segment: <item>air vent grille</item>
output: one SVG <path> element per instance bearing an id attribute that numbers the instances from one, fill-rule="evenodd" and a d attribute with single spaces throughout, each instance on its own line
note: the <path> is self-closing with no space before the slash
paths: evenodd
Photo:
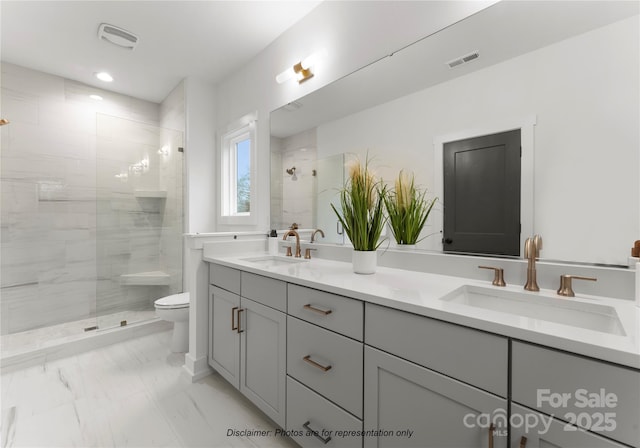
<path id="1" fill-rule="evenodd" d="M 453 68 L 464 64 L 472 61 L 478 58 L 479 58 L 479 51 L 475 51 L 460 57 L 447 62 L 447 64 L 449 68 Z"/>
<path id="2" fill-rule="evenodd" d="M 133 50 L 139 42 L 139 37 L 128 31 L 110 24 L 103 23 L 99 26 L 98 37 L 101 39 L 127 49 Z"/>

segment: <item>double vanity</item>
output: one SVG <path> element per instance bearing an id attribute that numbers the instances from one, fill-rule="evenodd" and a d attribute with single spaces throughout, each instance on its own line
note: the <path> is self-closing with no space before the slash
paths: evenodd
<path id="1" fill-rule="evenodd" d="M 209 263 L 209 364 L 302 446 L 375 447 L 544 447 L 640 447 L 640 312 L 631 301 L 584 296 L 564 298 L 552 291 L 528 292 L 520 286 L 493 287 L 490 282 L 382 267 L 373 275 L 355 275 L 349 263 L 317 258 L 310 260 L 258 254 L 204 258 Z"/>

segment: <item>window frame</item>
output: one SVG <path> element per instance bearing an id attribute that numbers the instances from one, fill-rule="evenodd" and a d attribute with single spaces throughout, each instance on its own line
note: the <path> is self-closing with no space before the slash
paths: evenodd
<path id="1" fill-rule="evenodd" d="M 220 139 L 219 156 L 219 167 L 218 172 L 220 180 L 219 187 L 220 188 L 218 214 L 218 223 L 222 225 L 255 225 L 257 221 L 256 187 L 257 183 L 257 172 L 256 168 L 257 154 L 256 131 L 256 113 L 245 116 L 230 125 L 223 131 Z M 249 212 L 237 212 L 237 148 L 236 144 L 248 139 L 250 142 L 249 149 L 250 177 Z"/>

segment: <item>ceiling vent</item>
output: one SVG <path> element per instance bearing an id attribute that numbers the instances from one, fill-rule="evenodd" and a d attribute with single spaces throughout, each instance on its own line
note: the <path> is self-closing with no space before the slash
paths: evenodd
<path id="1" fill-rule="evenodd" d="M 98 32 L 98 36 L 101 40 L 105 40 L 121 47 L 131 50 L 135 48 L 139 41 L 139 37 L 123 29 L 103 22 L 99 27 Z"/>
<path id="2" fill-rule="evenodd" d="M 293 101 L 283 106 L 284 111 L 285 110 L 291 112 L 295 111 L 299 109 L 303 106 L 302 103 L 295 101 Z"/>
<path id="3" fill-rule="evenodd" d="M 448 68 L 453 68 L 464 64 L 472 61 L 478 58 L 479 54 L 478 50 L 473 52 L 468 54 L 450 61 L 446 64 L 450 67 Z"/>

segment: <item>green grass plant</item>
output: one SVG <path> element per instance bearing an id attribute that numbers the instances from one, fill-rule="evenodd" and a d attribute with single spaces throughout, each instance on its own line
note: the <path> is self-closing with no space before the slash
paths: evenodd
<path id="1" fill-rule="evenodd" d="M 413 174 L 409 175 L 402 171 L 400 171 L 393 190 L 388 191 L 384 198 L 391 230 L 397 244 L 402 245 L 415 245 L 419 240 L 419 236 L 435 203 L 437 198 L 431 200 L 426 198 L 426 190 L 422 190 L 416 187 Z"/>
<path id="2" fill-rule="evenodd" d="M 380 179 L 375 177 L 369 168 L 369 161 L 368 156 L 364 163 L 356 159 L 349 167 L 348 177 L 344 187 L 339 194 L 341 210 L 339 212 L 332 202 L 331 206 L 352 243 L 355 250 L 360 251 L 375 251 L 383 241 L 380 237 L 386 223 L 386 216 L 384 212 L 384 205 L 387 189 Z"/>

